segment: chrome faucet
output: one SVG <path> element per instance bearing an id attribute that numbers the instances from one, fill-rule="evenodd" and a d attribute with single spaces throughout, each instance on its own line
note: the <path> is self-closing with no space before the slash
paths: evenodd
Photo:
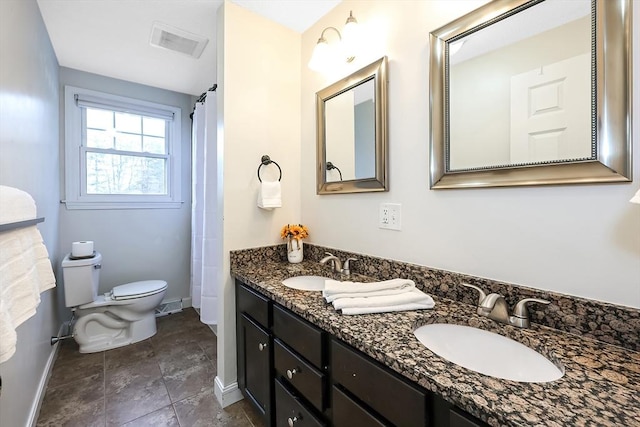
<path id="1" fill-rule="evenodd" d="M 341 274 L 345 276 L 350 276 L 350 261 L 356 261 L 356 258 L 347 258 L 343 264 L 339 258 L 328 252 L 325 252 L 325 257 L 320 260 L 320 264 L 325 264 L 330 261 L 331 268 L 333 271 Z"/>
<path id="2" fill-rule="evenodd" d="M 491 319 L 498 322 L 503 323 L 522 328 L 530 328 L 530 319 L 527 304 L 532 303 L 550 304 L 550 301 L 534 298 L 525 298 L 519 301 L 515 306 L 511 317 L 508 312 L 508 306 L 506 301 L 502 295 L 495 293 L 486 295 L 484 291 L 477 286 L 465 283 L 461 283 L 462 286 L 468 287 L 474 289 L 479 292 L 479 297 L 477 310 L 477 314 Z"/>
<path id="3" fill-rule="evenodd" d="M 342 264 L 339 258 L 328 252 L 325 252 L 325 257 L 320 260 L 321 265 L 322 264 L 327 264 L 325 263 L 330 262 L 331 267 L 334 272 L 341 272 L 342 268 Z"/>

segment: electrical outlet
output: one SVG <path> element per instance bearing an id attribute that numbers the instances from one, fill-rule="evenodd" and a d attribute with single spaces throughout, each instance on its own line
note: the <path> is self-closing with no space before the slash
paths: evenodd
<path id="1" fill-rule="evenodd" d="M 401 230 L 401 204 L 381 203 L 379 211 L 379 228 L 386 229 L 397 230 Z"/>

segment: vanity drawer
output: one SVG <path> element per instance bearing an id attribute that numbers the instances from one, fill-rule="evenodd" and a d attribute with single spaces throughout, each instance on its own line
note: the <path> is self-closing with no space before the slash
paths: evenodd
<path id="1" fill-rule="evenodd" d="M 273 317 L 273 331 L 275 336 L 279 338 L 290 347 L 317 367 L 322 369 L 322 344 L 323 336 L 322 331 L 305 320 L 274 304 Z"/>
<path id="2" fill-rule="evenodd" d="M 311 365 L 303 360 L 290 350 L 278 339 L 276 339 L 274 349 L 274 363 L 276 372 L 283 377 L 302 395 L 317 409 L 322 412 L 325 407 L 323 398 L 325 387 L 325 376 Z"/>
<path id="3" fill-rule="evenodd" d="M 263 326 L 268 328 L 270 326 L 269 321 L 269 299 L 244 285 L 243 285 L 238 282 L 237 291 L 237 308 L 240 313 L 244 312 Z"/>
<path id="4" fill-rule="evenodd" d="M 295 427 L 319 427 L 326 425 L 308 410 L 304 406 L 295 396 L 284 387 L 280 381 L 275 379 L 275 427 L 289 427 L 293 425 Z"/>
<path id="5" fill-rule="evenodd" d="M 363 354 L 334 339 L 331 343 L 331 361 L 333 382 L 341 385 L 382 416 L 395 425 L 402 426 L 423 426 L 427 425 L 428 414 L 427 409 L 427 397 L 425 393 L 389 372 L 387 372 L 374 361 Z"/>
<path id="6" fill-rule="evenodd" d="M 333 427 L 384 427 L 387 426 L 372 415 L 372 414 L 362 407 L 350 397 L 339 389 L 333 386 L 332 391 L 332 397 Z"/>

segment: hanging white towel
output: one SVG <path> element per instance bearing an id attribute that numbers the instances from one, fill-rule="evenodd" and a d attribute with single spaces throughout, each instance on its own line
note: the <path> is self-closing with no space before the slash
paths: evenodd
<path id="1" fill-rule="evenodd" d="M 34 314 L 40 302 L 40 293 L 45 291 L 55 286 L 55 279 L 46 248 L 43 243 L 42 238 L 36 226 L 0 232 L 0 364 L 8 359 L 15 353 L 16 339 L 15 329 Z M 29 194 L 19 190 L 0 186 L 0 224 L 3 224 L 35 218 L 35 203 Z"/>
<path id="2" fill-rule="evenodd" d="M 434 301 L 430 296 L 417 289 L 412 289 L 410 291 L 394 295 L 376 296 L 367 296 L 363 293 L 362 296 L 354 298 L 342 298 L 334 300 L 332 304 L 336 310 L 348 308 L 379 307 L 394 306 L 408 304 L 420 304 L 426 308 L 434 308 Z"/>
<path id="3" fill-rule="evenodd" d="M 260 208 L 268 210 L 282 206 L 282 196 L 281 185 L 280 181 L 266 182 L 268 181 L 262 181 L 259 190 L 258 195 L 258 199 L 257 203 Z"/>

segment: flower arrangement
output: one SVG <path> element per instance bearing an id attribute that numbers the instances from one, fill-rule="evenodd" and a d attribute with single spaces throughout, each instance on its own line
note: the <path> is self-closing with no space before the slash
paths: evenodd
<path id="1" fill-rule="evenodd" d="M 281 230 L 281 239 L 294 239 L 298 241 L 305 238 L 309 236 L 308 228 L 301 224 L 286 224 Z"/>

